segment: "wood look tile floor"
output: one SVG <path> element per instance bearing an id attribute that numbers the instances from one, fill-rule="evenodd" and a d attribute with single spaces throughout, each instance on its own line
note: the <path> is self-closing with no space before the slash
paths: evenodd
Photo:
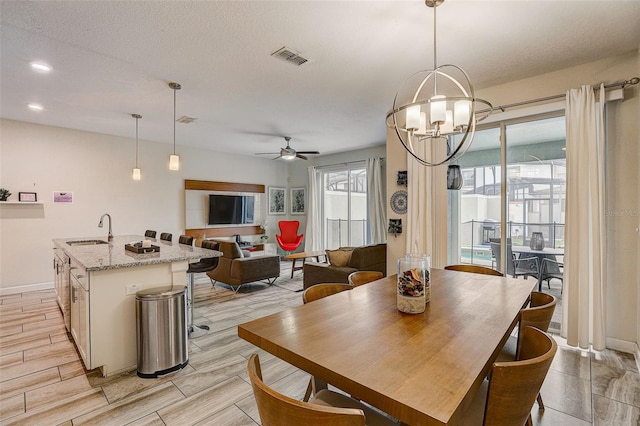
<path id="1" fill-rule="evenodd" d="M 258 283 L 244 286 L 237 295 L 223 286 L 212 287 L 204 273 L 196 278 L 195 324 L 208 324 L 212 330 L 207 335 L 190 341 L 189 365 L 181 370 L 157 379 L 140 379 L 134 371 L 104 378 L 96 371 L 85 371 L 71 338 L 65 329 L 53 290 L 0 296 L 0 425 L 209 425 L 232 426 L 255 425 L 260 422 L 246 370 L 249 354 L 259 352 L 265 381 L 276 390 L 299 399 L 303 396 L 309 375 L 237 337 L 237 325 L 302 303 L 301 293 L 294 291 L 302 287 L 300 271 L 290 280 L 290 262 L 283 262 L 281 276 L 274 286 Z M 547 410 L 532 409 L 535 425 L 640 425 L 640 375 L 633 355 L 612 351 L 589 353 L 568 347 L 556 336 L 560 347 L 541 391 Z"/>

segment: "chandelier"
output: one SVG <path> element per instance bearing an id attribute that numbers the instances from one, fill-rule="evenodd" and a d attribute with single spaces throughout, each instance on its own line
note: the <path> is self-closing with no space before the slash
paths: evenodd
<path id="1" fill-rule="evenodd" d="M 436 20 L 436 8 L 445 0 L 425 0 L 425 4 L 433 9 L 433 69 L 416 72 L 402 83 L 394 98 L 392 110 L 386 117 L 387 126 L 394 129 L 403 146 L 420 164 L 427 166 L 436 166 L 455 161 L 465 154 L 472 142 L 475 133 L 476 123 L 488 117 L 493 108 L 488 101 L 476 98 L 473 86 L 466 72 L 461 68 L 453 64 L 437 65 Z M 434 144 L 440 143 L 446 146 L 446 153 L 439 156 L 425 155 L 427 142 Z M 481 103 L 485 108 L 481 111 L 477 108 Z"/>

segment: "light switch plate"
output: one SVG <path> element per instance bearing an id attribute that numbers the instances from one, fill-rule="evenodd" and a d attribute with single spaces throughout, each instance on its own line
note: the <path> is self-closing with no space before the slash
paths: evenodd
<path id="1" fill-rule="evenodd" d="M 139 291 L 141 290 L 141 286 L 137 284 L 130 284 L 126 286 L 126 295 L 134 295 Z"/>

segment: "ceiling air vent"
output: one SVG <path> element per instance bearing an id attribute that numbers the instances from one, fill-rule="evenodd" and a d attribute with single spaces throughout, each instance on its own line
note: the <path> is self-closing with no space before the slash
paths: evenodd
<path id="1" fill-rule="evenodd" d="M 183 124 L 188 124 L 194 122 L 197 118 L 190 117 L 186 116 L 179 117 L 176 121 Z"/>
<path id="2" fill-rule="evenodd" d="M 309 61 L 308 59 L 301 56 L 293 50 L 287 47 L 282 47 L 282 48 L 272 53 L 271 56 L 284 60 L 297 66 L 299 66 Z"/>

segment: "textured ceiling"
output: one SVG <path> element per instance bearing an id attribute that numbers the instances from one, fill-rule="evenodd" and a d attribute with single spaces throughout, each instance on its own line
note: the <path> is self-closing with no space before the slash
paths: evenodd
<path id="1" fill-rule="evenodd" d="M 198 118 L 193 124 L 177 124 L 176 143 L 235 153 L 276 152 L 285 143 L 279 136 L 292 135 L 292 146 L 299 150 L 318 150 L 325 154 L 382 144 L 385 139 L 385 115 L 401 82 L 415 71 L 432 67 L 432 11 L 421 1 L 1 1 L 0 95 L 1 117 L 126 137 L 135 137 L 134 113 L 141 113 L 140 139 L 172 144 L 173 93 L 166 83 L 174 80 L 183 86 L 177 93 L 177 114 Z M 466 69 L 477 89 L 636 50 L 640 45 L 640 1 L 478 1 L 448 0 L 438 10 L 438 63 L 454 63 Z M 269 56 L 283 46 L 292 47 L 310 60 L 300 68 Z M 46 61 L 55 69 L 46 75 L 30 71 L 29 61 Z M 41 103 L 46 109 L 36 113 L 26 108 L 27 102 Z"/>

